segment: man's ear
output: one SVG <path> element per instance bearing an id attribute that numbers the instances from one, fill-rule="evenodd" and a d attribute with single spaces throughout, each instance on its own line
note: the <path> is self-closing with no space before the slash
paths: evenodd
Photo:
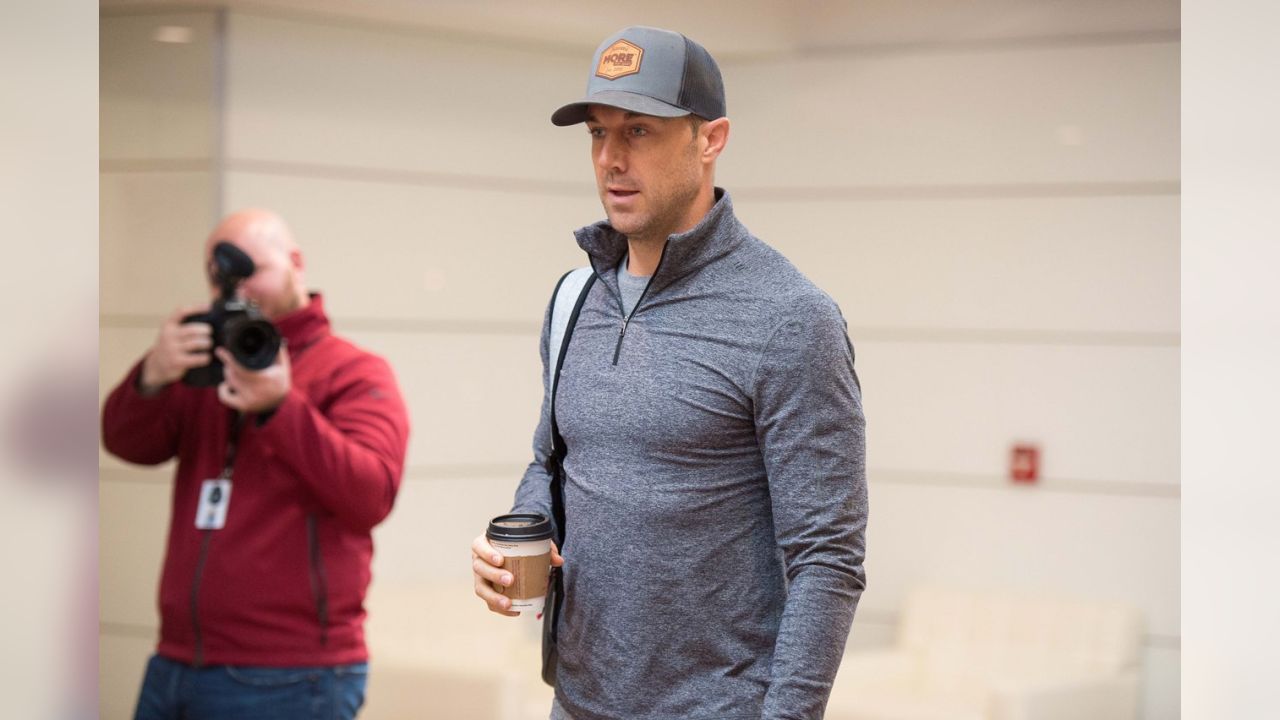
<path id="1" fill-rule="evenodd" d="M 705 122 L 700 129 L 700 133 L 705 139 L 705 144 L 702 151 L 702 157 L 704 161 L 714 161 L 723 150 L 727 143 L 730 130 L 730 121 L 726 116 L 718 119 Z"/>
<path id="2" fill-rule="evenodd" d="M 304 262 L 303 257 L 299 249 L 294 249 L 289 252 L 290 261 L 294 268 L 300 270 L 304 270 Z"/>

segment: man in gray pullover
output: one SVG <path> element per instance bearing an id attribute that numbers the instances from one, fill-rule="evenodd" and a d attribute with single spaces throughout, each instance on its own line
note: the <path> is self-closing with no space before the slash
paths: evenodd
<path id="1" fill-rule="evenodd" d="M 608 38 L 596 52 L 586 97 L 553 113 L 555 125 L 587 124 L 599 193 L 608 219 L 576 231 L 598 279 L 589 290 L 567 349 L 556 397 L 556 420 L 568 452 L 564 460 L 565 547 L 552 560 L 562 566 L 565 595 L 559 622 L 559 663 L 553 720 L 647 720 L 810 719 L 821 718 L 865 581 L 863 566 L 867 511 L 861 394 L 844 321 L 834 301 L 736 220 L 729 194 L 713 185 L 714 165 L 730 134 L 720 70 L 705 49 L 676 32 L 632 26 Z M 551 452 L 549 404 L 545 398 L 531 462 L 516 492 L 514 511 L 551 514 L 547 460 Z M 509 614 L 509 601 L 492 587 L 512 581 L 499 555 L 481 535 L 472 544 L 476 592 L 494 612 Z M 541 345 L 546 387 L 556 359 L 549 356 L 549 307 Z"/>

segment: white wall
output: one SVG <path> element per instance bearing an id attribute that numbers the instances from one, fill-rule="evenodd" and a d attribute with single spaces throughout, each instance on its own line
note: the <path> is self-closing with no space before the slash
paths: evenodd
<path id="1" fill-rule="evenodd" d="M 735 135 L 722 172 L 747 225 L 779 248 L 839 301 L 850 324 L 866 401 L 871 510 L 867 564 L 869 583 L 851 639 L 851 649 L 890 639 L 904 591 L 916 584 L 938 582 L 1046 589 L 1128 602 L 1144 610 L 1147 624 L 1144 717 L 1178 717 L 1179 637 L 1178 43 L 1154 42 L 1128 45 L 966 48 L 962 51 L 855 52 L 725 65 Z M 1011 487 L 1006 480 L 1009 445 L 1022 438 L 1042 444 L 1044 480 L 1038 489 Z"/>
<path id="2" fill-rule="evenodd" d="M 1178 43 L 1132 40 L 1126 44 L 1051 42 L 743 57 L 722 62 L 734 132 L 719 172 L 745 222 L 838 299 L 849 322 L 865 393 L 871 501 L 867 590 L 851 638 L 851 650 L 889 641 L 905 589 L 931 580 L 1045 589 L 1130 602 L 1147 616 L 1145 718 L 1177 718 L 1179 672 Z M 557 274 L 583 261 L 568 232 L 599 217 L 582 131 L 551 127 L 549 111 L 580 93 L 594 36 L 575 49 L 310 18 L 236 13 L 183 16 L 112 16 L 103 18 L 102 380 L 107 390 L 148 343 L 165 311 L 200 294 L 198 248 L 216 214 L 261 204 L 283 212 L 304 246 L 312 284 L 324 291 L 338 331 L 389 358 L 408 398 L 413 424 L 408 473 L 395 512 L 379 530 L 369 630 L 375 661 L 367 718 L 377 720 L 415 706 L 429 685 L 442 700 L 474 690 L 463 670 L 483 663 L 474 646 L 501 643 L 531 653 L 532 629 L 488 617 L 470 594 L 466 546 L 488 516 L 505 509 L 523 464 L 540 394 L 535 333 Z M 166 519 L 168 471 L 127 469 L 104 455 L 102 479 L 102 717 L 126 717 L 156 625 L 153 596 Z M 545 716 L 545 693 L 517 663 L 490 707 L 447 710 L 448 717 Z M 1040 442 L 1045 480 L 1037 488 L 1013 488 L 1004 480 L 1009 444 L 1018 438 Z M 196 28 L 196 43 L 168 47 L 148 40 L 150 27 L 174 23 Z"/>
<path id="3" fill-rule="evenodd" d="M 101 17 L 100 28 L 100 393 L 104 396 L 151 341 L 161 318 L 178 305 L 199 299 L 202 281 L 200 247 L 218 211 L 217 19 L 211 12 Z M 100 633 L 100 713 L 103 718 L 131 718 L 145 659 L 155 646 L 155 593 L 167 525 L 169 471 L 128 468 L 101 452 L 99 493 Z M 152 39 L 157 27 L 176 26 L 191 28 L 191 42 L 183 44 L 159 43 Z"/>

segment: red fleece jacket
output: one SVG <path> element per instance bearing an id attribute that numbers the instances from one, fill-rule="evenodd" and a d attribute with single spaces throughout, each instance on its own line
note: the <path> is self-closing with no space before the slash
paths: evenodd
<path id="1" fill-rule="evenodd" d="M 366 661 L 363 600 L 370 580 L 371 529 L 391 511 L 402 474 L 408 435 L 408 415 L 391 369 L 383 359 L 331 334 L 321 296 L 314 295 L 310 304 L 276 322 L 286 340 L 292 367 L 292 389 L 273 414 L 248 416 L 241 424 L 225 527 L 210 531 L 196 529 L 195 519 L 202 482 L 221 474 L 235 413 L 218 402 L 215 389 L 173 384 L 149 398 L 137 392 L 140 361 L 107 398 L 102 417 L 104 445 L 110 452 L 129 462 L 152 465 L 177 457 L 168 541 L 159 594 L 161 626 L 158 654 L 184 663 L 283 666 L 330 665 Z"/>

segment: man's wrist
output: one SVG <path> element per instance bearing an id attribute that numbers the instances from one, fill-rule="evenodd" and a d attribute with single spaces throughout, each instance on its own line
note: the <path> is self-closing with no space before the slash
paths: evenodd
<path id="1" fill-rule="evenodd" d="M 256 426 L 261 427 L 274 417 L 277 413 L 288 401 L 292 391 L 291 387 L 275 404 L 270 407 L 261 410 L 255 411 L 255 422 Z"/>
<path id="2" fill-rule="evenodd" d="M 142 365 L 138 372 L 138 378 L 134 386 L 143 397 L 148 397 L 159 394 L 165 388 L 170 386 L 176 378 L 165 380 L 156 377 L 157 373 L 155 368 L 151 364 L 154 359 L 154 349 L 142 358 Z"/>
<path id="3" fill-rule="evenodd" d="M 157 395 L 168 386 L 171 382 L 155 382 L 148 378 L 148 373 L 145 361 L 136 378 L 135 384 L 135 388 L 140 395 L 144 397 L 151 397 Z"/>

